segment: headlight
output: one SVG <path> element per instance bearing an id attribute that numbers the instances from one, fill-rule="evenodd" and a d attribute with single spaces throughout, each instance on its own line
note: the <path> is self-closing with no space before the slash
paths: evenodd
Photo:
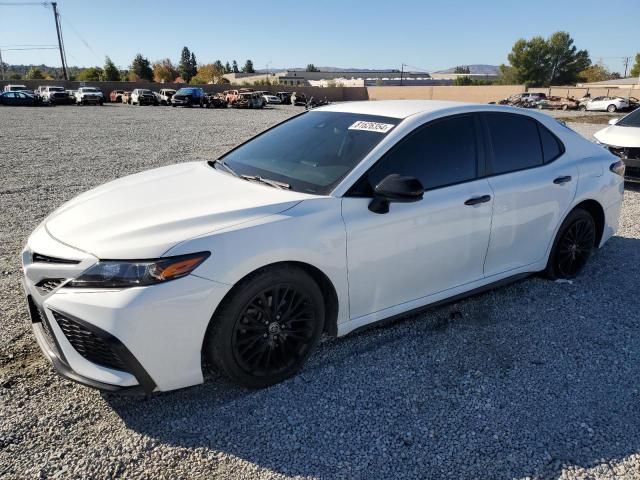
<path id="1" fill-rule="evenodd" d="M 162 283 L 180 278 L 189 274 L 194 270 L 210 256 L 210 252 L 200 252 L 198 253 L 150 260 L 130 261 L 114 261 L 108 260 L 99 262 L 81 274 L 81 276 L 69 282 L 64 286 L 78 288 L 125 288 L 139 286 L 145 286 Z"/>

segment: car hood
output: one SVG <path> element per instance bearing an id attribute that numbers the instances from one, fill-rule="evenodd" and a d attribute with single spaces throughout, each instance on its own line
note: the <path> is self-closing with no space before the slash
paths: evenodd
<path id="1" fill-rule="evenodd" d="M 205 162 L 193 162 L 168 166 L 121 178 L 89 191 L 64 204 L 46 219 L 45 226 L 50 235 L 62 242 L 92 254 L 101 259 L 138 259 L 159 257 L 178 243 L 191 238 L 284 211 L 312 195 L 274 188 L 269 186 L 240 179 L 212 168 Z"/>
<path id="2" fill-rule="evenodd" d="M 594 133 L 594 136 L 599 142 L 607 145 L 619 147 L 636 148 L 640 148 L 640 127 L 621 126 L 613 125 Z"/>

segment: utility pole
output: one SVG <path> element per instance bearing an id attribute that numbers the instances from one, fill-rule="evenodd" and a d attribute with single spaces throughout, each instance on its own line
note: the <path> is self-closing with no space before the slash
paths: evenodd
<path id="1" fill-rule="evenodd" d="M 0 48 L 0 67 L 2 78 L 2 80 L 5 80 L 5 74 L 4 65 L 2 57 L 2 51 Z"/>
<path id="2" fill-rule="evenodd" d="M 405 64 L 403 62 L 401 65 L 401 69 L 400 86 L 404 85 L 403 84 L 403 73 Z"/>
<path id="3" fill-rule="evenodd" d="M 54 19 L 56 26 L 58 42 L 62 66 L 64 80 L 68 80 L 68 78 L 65 59 L 63 46 L 61 33 L 60 28 L 60 22 L 58 13 L 57 8 L 57 2 L 53 2 L 51 3 L 54 15 Z"/>
<path id="4" fill-rule="evenodd" d="M 623 78 L 626 78 L 627 76 L 627 71 L 628 67 L 631 57 L 626 56 L 628 57 L 623 57 L 623 63 L 625 68 Z"/>

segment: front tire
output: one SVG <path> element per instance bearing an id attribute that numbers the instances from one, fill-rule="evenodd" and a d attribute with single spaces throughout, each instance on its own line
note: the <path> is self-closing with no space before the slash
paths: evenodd
<path id="1" fill-rule="evenodd" d="M 617 109 L 616 105 L 612 104 L 607 107 L 607 111 L 610 113 L 613 113 L 617 111 Z"/>
<path id="2" fill-rule="evenodd" d="M 593 217 L 585 210 L 578 208 L 572 211 L 563 222 L 556 236 L 544 274 L 548 279 L 568 279 L 576 277 L 583 269 L 591 255 L 596 242 L 596 227 Z"/>
<path id="3" fill-rule="evenodd" d="M 305 271 L 293 266 L 278 266 L 259 271 L 238 285 L 227 299 L 225 299 L 211 321 L 205 341 L 204 349 L 207 360 L 221 373 L 234 382 L 248 388 L 262 388 L 281 382 L 298 372 L 319 341 L 324 325 L 324 304 L 322 294 L 317 284 Z"/>

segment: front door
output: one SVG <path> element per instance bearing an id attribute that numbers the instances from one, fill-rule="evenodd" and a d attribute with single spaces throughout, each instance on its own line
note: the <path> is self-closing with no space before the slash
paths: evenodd
<path id="1" fill-rule="evenodd" d="M 462 115 L 432 122 L 419 128 L 399 143 L 370 169 L 343 199 L 342 212 L 347 234 L 347 255 L 350 307 L 350 318 L 354 319 L 483 278 L 483 266 L 490 235 L 492 208 L 491 190 L 487 179 L 478 179 L 478 125 L 474 115 Z M 423 199 L 414 203 L 392 203 L 388 213 L 380 214 L 369 211 L 372 188 L 388 175 L 394 173 L 418 178 L 426 189 Z"/>

